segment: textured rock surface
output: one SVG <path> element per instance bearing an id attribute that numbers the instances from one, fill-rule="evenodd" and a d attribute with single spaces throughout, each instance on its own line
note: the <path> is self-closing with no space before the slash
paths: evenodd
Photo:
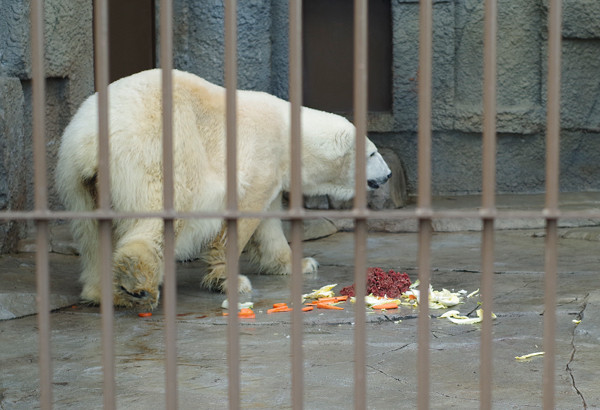
<path id="1" fill-rule="evenodd" d="M 483 51 L 483 3 L 478 0 L 434 0 L 433 73 L 433 193 L 443 195 L 469 194 L 481 191 L 481 154 Z M 544 188 L 544 149 L 547 63 L 547 1 L 516 0 L 498 3 L 498 191 L 505 193 L 541 192 Z M 561 188 L 566 191 L 600 190 L 597 165 L 600 127 L 600 80 L 596 68 L 600 59 L 600 7 L 595 0 L 566 0 L 564 4 L 562 113 L 563 143 L 561 154 Z M 371 113 L 369 124 L 380 146 L 394 150 L 406 167 L 407 189 L 410 194 L 416 194 L 416 159 L 418 31 L 418 0 L 392 0 L 390 4 L 393 29 L 393 108 L 391 113 Z M 239 83 L 241 87 L 269 91 L 283 98 L 288 97 L 288 11 L 286 2 L 257 1 L 239 4 Z M 217 82 L 222 82 L 223 52 L 222 1 L 200 2 L 181 0 L 176 9 L 177 20 L 182 22 L 177 31 L 176 61 L 182 67 L 206 76 Z"/>
<path id="2" fill-rule="evenodd" d="M 33 208 L 33 160 L 31 139 L 32 131 L 31 51 L 30 44 L 29 1 L 4 0 L 0 9 L 0 141 L 0 209 L 24 210 Z M 86 0 L 75 0 L 68 2 L 57 0 L 46 0 L 44 4 L 44 32 L 46 93 L 45 97 L 46 109 L 45 123 L 49 192 L 49 206 L 54 209 L 61 208 L 53 186 L 53 173 L 60 135 L 80 103 L 94 91 L 93 64 L 92 3 Z M 23 222 L 0 223 L 0 252 L 14 250 L 18 240 L 26 230 Z"/>

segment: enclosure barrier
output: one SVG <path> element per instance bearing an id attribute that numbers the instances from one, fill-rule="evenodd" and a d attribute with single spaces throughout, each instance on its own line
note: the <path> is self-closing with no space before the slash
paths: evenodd
<path id="1" fill-rule="evenodd" d="M 353 209 L 344 211 L 305 211 L 302 206 L 301 174 L 300 109 L 302 98 L 301 51 L 301 0 L 290 0 L 290 79 L 292 166 L 289 210 L 273 212 L 242 212 L 237 209 L 236 142 L 236 0 L 226 0 L 226 54 L 225 63 L 227 151 L 227 205 L 224 212 L 175 212 L 173 198 L 172 69 L 173 65 L 172 0 L 160 0 L 160 64 L 163 69 L 163 138 L 164 208 L 162 212 L 115 212 L 110 209 L 108 117 L 108 23 L 107 0 L 94 0 L 95 32 L 95 79 L 98 92 L 99 126 L 99 207 L 93 212 L 48 211 L 45 133 L 43 0 L 31 0 L 31 36 L 33 95 L 34 211 L 5 211 L 0 214 L 2 220 L 29 220 L 35 222 L 37 247 L 36 262 L 37 300 L 39 335 L 40 405 L 42 409 L 52 409 L 52 368 L 50 348 L 48 225 L 51 220 L 85 218 L 98 219 L 102 267 L 102 300 L 112 300 L 111 243 L 111 223 L 116 218 L 162 218 L 164 222 L 164 256 L 165 268 L 164 295 L 166 358 L 166 404 L 169 409 L 177 408 L 176 284 L 174 252 L 174 218 L 221 218 L 226 221 L 228 234 L 227 256 L 230 306 L 238 303 L 237 284 L 238 263 L 237 222 L 241 217 L 290 219 L 293 255 L 292 274 L 292 302 L 300 305 L 302 290 L 301 256 L 303 220 L 311 218 L 352 218 L 355 222 L 355 278 L 357 297 L 355 315 L 354 360 L 354 408 L 366 409 L 366 321 L 363 296 L 365 291 L 367 219 L 376 216 L 366 206 L 366 179 L 363 135 L 367 134 L 367 0 L 355 0 L 354 118 L 357 131 L 356 170 L 356 195 Z M 484 65 L 484 127 L 483 134 L 482 203 L 479 211 L 439 211 L 432 208 L 431 180 L 432 0 L 420 0 L 418 159 L 418 202 L 416 211 L 402 210 L 377 211 L 376 217 L 388 219 L 417 219 L 419 227 L 419 280 L 426 289 L 430 282 L 430 265 L 431 221 L 437 218 L 477 218 L 482 220 L 482 289 L 484 315 L 481 334 L 480 381 L 480 408 L 489 409 L 492 404 L 492 332 L 491 319 L 493 290 L 494 224 L 498 218 L 544 218 L 546 222 L 544 335 L 543 408 L 554 409 L 557 251 L 557 223 L 559 218 L 600 218 L 598 210 L 560 212 L 558 204 L 560 111 L 561 0 L 549 0 L 546 196 L 544 211 L 498 211 L 495 201 L 497 0 L 485 0 Z M 429 408 L 430 374 L 428 293 L 422 292 L 418 321 L 418 383 L 417 408 Z M 102 351 L 104 406 L 107 410 L 115 408 L 115 362 L 112 303 L 103 303 L 101 307 L 102 319 Z M 295 309 L 291 315 L 292 406 L 299 409 L 303 407 L 303 360 L 302 343 L 303 323 L 300 309 Z M 240 408 L 240 384 L 238 315 L 228 315 L 228 346 L 229 408 Z"/>

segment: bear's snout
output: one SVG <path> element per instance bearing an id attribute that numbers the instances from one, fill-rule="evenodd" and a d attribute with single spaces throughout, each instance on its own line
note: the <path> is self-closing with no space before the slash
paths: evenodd
<path id="1" fill-rule="evenodd" d="M 367 162 L 367 184 L 369 189 L 376 189 L 387 182 L 392 176 L 392 172 L 383 158 L 380 153 L 375 151 L 368 157 Z"/>
<path id="2" fill-rule="evenodd" d="M 369 179 L 367 182 L 369 188 L 373 189 L 377 189 L 382 185 L 386 183 L 392 176 L 391 172 L 384 177 L 377 179 Z"/>

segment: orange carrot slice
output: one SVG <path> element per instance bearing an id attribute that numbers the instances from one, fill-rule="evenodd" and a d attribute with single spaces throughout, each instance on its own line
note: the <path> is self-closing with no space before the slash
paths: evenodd
<path id="1" fill-rule="evenodd" d="M 152 316 L 152 313 L 150 312 L 142 312 L 138 313 L 138 316 L 141 317 L 148 317 Z"/>
<path id="2" fill-rule="evenodd" d="M 287 307 L 287 303 L 274 303 L 273 306 L 273 308 L 286 307 Z"/>
<path id="3" fill-rule="evenodd" d="M 389 303 L 384 303 L 377 305 L 372 306 L 373 309 L 381 310 L 388 309 L 396 309 L 398 308 L 398 304 L 394 302 L 387 302 Z"/>
<path id="4" fill-rule="evenodd" d="M 346 301 L 348 298 L 348 296 L 344 295 L 345 296 L 328 297 L 324 298 L 320 298 L 316 301 L 319 303 L 335 303 L 343 301 Z"/>
<path id="5" fill-rule="evenodd" d="M 242 308 L 238 314 L 238 316 L 241 318 L 254 318 L 256 317 L 254 312 L 251 309 L 247 308 Z"/>
<path id="6" fill-rule="evenodd" d="M 278 306 L 280 307 L 275 307 L 271 309 L 268 309 L 267 312 L 268 314 L 272 313 L 287 312 L 292 311 L 292 308 L 290 308 L 286 306 Z"/>
<path id="7" fill-rule="evenodd" d="M 345 310 L 341 307 L 339 307 L 334 305 L 330 303 L 317 303 L 317 308 L 322 309 L 342 310 Z"/>
<path id="8" fill-rule="evenodd" d="M 302 308 L 302 311 L 306 312 L 309 311 L 311 311 L 315 308 L 312 306 L 306 306 Z"/>

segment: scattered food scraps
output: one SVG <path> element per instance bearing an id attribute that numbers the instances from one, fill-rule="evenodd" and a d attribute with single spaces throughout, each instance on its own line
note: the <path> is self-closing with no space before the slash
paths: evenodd
<path id="1" fill-rule="evenodd" d="M 479 289 L 477 289 L 466 296 L 467 299 L 472 297 L 478 294 L 479 293 Z"/>
<path id="2" fill-rule="evenodd" d="M 331 290 L 338 284 L 331 284 L 322 287 L 310 293 L 302 295 L 303 301 L 307 299 L 317 299 L 325 297 L 334 297 L 334 292 Z"/>
<path id="3" fill-rule="evenodd" d="M 527 360 L 533 357 L 540 356 L 544 355 L 545 352 L 541 351 L 543 352 L 536 352 L 528 354 L 521 356 L 516 356 L 515 359 L 519 361 L 522 361 Z"/>
<path id="4" fill-rule="evenodd" d="M 466 293 L 466 291 L 452 292 L 446 289 L 439 291 L 434 290 L 430 284 L 429 291 L 429 307 L 432 309 L 444 309 L 463 303 L 462 298 L 462 294 Z M 419 284 L 418 279 L 405 294 L 410 299 L 416 298 L 417 303 L 419 302 L 420 294 L 420 290 L 416 289 Z"/>
<path id="5" fill-rule="evenodd" d="M 466 316 L 460 314 L 459 310 L 450 310 L 439 316 L 439 318 L 446 318 L 452 322 L 456 324 L 474 324 L 482 322 L 483 318 L 483 310 L 479 308 L 476 312 L 477 314 L 477 318 L 470 318 Z M 492 313 L 492 319 L 496 319 L 496 314 Z"/>
<path id="6" fill-rule="evenodd" d="M 287 303 L 274 303 L 272 308 L 267 310 L 268 315 L 269 314 L 274 313 L 285 312 L 289 312 L 293 310 L 293 308 L 288 307 Z M 313 310 L 313 306 L 306 306 L 301 309 L 301 310 L 305 312 Z"/>
<path id="7" fill-rule="evenodd" d="M 243 309 L 247 308 L 252 309 L 253 307 L 253 302 L 247 301 L 249 302 L 242 302 L 238 303 L 238 309 Z M 222 304 L 221 307 L 224 309 L 229 309 L 229 303 L 227 299 L 225 299 Z"/>
<path id="8" fill-rule="evenodd" d="M 387 272 L 380 268 L 376 267 L 367 269 L 367 282 L 366 294 L 372 294 L 375 296 L 395 298 L 406 292 L 409 288 L 411 284 L 410 279 L 406 273 L 401 273 L 390 270 Z M 345 287 L 340 291 L 340 295 L 355 296 L 355 284 Z"/>
<path id="9" fill-rule="evenodd" d="M 138 313 L 138 316 L 141 317 L 148 317 L 152 316 L 152 313 L 150 312 L 142 312 Z"/>

